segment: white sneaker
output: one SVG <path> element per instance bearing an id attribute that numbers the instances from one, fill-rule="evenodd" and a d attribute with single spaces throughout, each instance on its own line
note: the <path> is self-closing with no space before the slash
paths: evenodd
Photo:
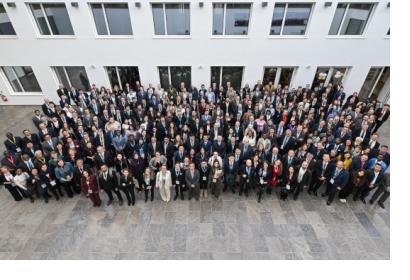
<path id="1" fill-rule="evenodd" d="M 340 199 L 340 202 L 345 203 L 346 203 L 346 199 Z"/>

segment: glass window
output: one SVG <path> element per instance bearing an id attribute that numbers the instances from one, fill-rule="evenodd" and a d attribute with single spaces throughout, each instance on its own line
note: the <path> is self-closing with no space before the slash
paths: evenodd
<path id="1" fill-rule="evenodd" d="M 223 34 L 224 16 L 224 4 L 222 3 L 214 3 L 213 6 L 213 34 L 216 35 L 221 35 Z"/>
<path id="2" fill-rule="evenodd" d="M 307 26 L 310 16 L 313 4 L 309 3 L 277 3 L 274 8 L 271 27 L 270 35 L 305 35 Z"/>
<path id="3" fill-rule="evenodd" d="M 365 99 L 369 97 L 377 97 L 390 75 L 390 67 L 371 67 L 359 93 L 359 97 L 362 99 Z"/>
<path id="4" fill-rule="evenodd" d="M 42 92 L 40 87 L 33 71 L 30 66 L 8 66 L 6 67 L 1 67 L 12 88 L 14 92 Z"/>
<path id="5" fill-rule="evenodd" d="M 282 24 L 285 12 L 286 3 L 276 3 L 273 12 L 270 35 L 280 35 L 281 33 Z"/>
<path id="6" fill-rule="evenodd" d="M 225 67 L 211 67 L 211 83 L 216 83 L 219 88 L 220 84 L 226 88 L 227 82 L 230 82 L 232 87 L 237 90 L 241 89 L 243 72 L 243 67 L 239 67 L 233 66 L 234 67 L 227 66 L 223 66 Z M 222 70 L 222 74 L 221 76 L 221 72 Z"/>
<path id="7" fill-rule="evenodd" d="M 175 4 L 165 4 L 166 17 L 167 29 L 167 35 L 190 35 L 190 20 L 189 3 L 177 3 Z"/>
<path id="8" fill-rule="evenodd" d="M 64 88 L 69 89 L 70 89 L 71 85 L 65 72 L 65 71 L 64 67 L 54 67 L 55 72 L 57 77 L 60 84 L 64 86 Z"/>
<path id="9" fill-rule="evenodd" d="M 130 16 L 127 3 L 105 3 L 99 4 L 91 3 L 91 7 L 98 35 L 133 35 L 131 24 Z"/>
<path id="10" fill-rule="evenodd" d="M 170 80 L 169 71 L 169 67 L 158 67 L 160 79 L 160 83 L 162 88 L 166 90 L 168 90 L 170 87 Z"/>
<path id="11" fill-rule="evenodd" d="M 91 8 L 96 26 L 97 32 L 100 35 L 108 35 L 108 32 L 107 27 L 105 23 L 105 17 L 103 9 L 102 4 L 98 4 L 95 3 L 91 4 Z"/>
<path id="12" fill-rule="evenodd" d="M 128 4 L 124 3 L 120 3 L 118 4 L 104 4 L 106 15 L 110 33 L 110 35 L 132 35 L 132 30 L 130 16 L 128 9 Z"/>
<path id="13" fill-rule="evenodd" d="M 290 86 L 294 70 L 294 68 L 292 67 L 284 67 L 282 68 L 281 69 L 281 74 L 279 80 L 279 84 L 283 85 L 281 87 Z"/>
<path id="14" fill-rule="evenodd" d="M 127 83 L 129 83 L 130 87 L 135 90 L 137 89 L 135 87 L 136 81 L 140 81 L 140 79 L 138 67 L 118 67 L 112 66 L 110 67 L 106 67 L 109 78 L 110 80 L 111 86 L 113 89 L 115 85 L 117 85 L 122 89 L 124 89 Z"/>
<path id="15" fill-rule="evenodd" d="M 74 33 L 70 20 L 69 16 L 64 3 L 44 3 L 43 5 L 45 13 L 46 13 L 49 24 L 52 31 L 53 35 L 74 35 Z"/>
<path id="16" fill-rule="evenodd" d="M 65 67 L 59 66 L 57 67 L 53 67 L 58 79 L 60 84 L 64 85 L 66 88 L 70 88 L 72 86 L 79 90 L 81 89 L 86 91 L 90 90 L 90 85 L 87 74 L 85 68 L 86 67 L 76 66 L 67 66 Z"/>
<path id="17" fill-rule="evenodd" d="M 154 23 L 154 31 L 156 35 L 165 35 L 165 24 L 164 15 L 163 4 L 155 3 L 153 3 L 152 6 L 153 17 Z"/>
<path id="18" fill-rule="evenodd" d="M 285 22 L 284 27 L 282 33 L 284 35 L 305 35 L 306 29 L 309 19 L 312 7 L 312 4 L 288 4 Z"/>
<path id="19" fill-rule="evenodd" d="M 44 14 L 42 9 L 41 4 L 30 4 L 30 7 L 41 35 L 49 35 L 51 34 L 50 30 L 46 21 L 46 18 Z"/>
<path id="20" fill-rule="evenodd" d="M 220 84 L 221 74 L 221 67 L 217 66 L 219 67 L 211 67 L 211 84 L 216 83 L 216 84 L 219 89 Z"/>
<path id="21" fill-rule="evenodd" d="M 185 85 L 185 88 L 189 90 L 191 87 L 191 67 L 170 67 L 171 79 L 171 83 L 173 87 L 177 89 L 181 89 L 181 85 L 182 81 Z"/>
<path id="22" fill-rule="evenodd" d="M 160 66 L 162 67 L 158 67 L 160 79 L 161 87 L 167 90 L 171 87 L 175 88 L 176 89 L 181 90 L 181 83 L 184 83 L 187 90 L 190 90 L 191 86 L 191 67 L 181 66 L 174 66 L 168 67 Z"/>
<path id="23" fill-rule="evenodd" d="M 226 4 L 225 28 L 225 35 L 248 35 L 248 29 L 250 14 L 251 4 Z"/>
<path id="24" fill-rule="evenodd" d="M 273 85 L 275 82 L 277 72 L 277 68 L 275 67 L 265 67 L 264 69 L 263 84 L 264 86 L 268 84 L 270 83 L 268 82 L 272 82 Z"/>
<path id="25" fill-rule="evenodd" d="M 11 22 L 2 3 L 0 3 L 0 36 L 3 35 L 16 35 L 15 31 Z"/>
<path id="26" fill-rule="evenodd" d="M 329 35 L 362 35 L 369 19 L 371 13 L 374 7 L 374 3 L 339 3 L 329 31 Z"/>
<path id="27" fill-rule="evenodd" d="M 41 35 L 74 35 L 74 33 L 68 13 L 66 7 L 64 3 L 30 3 L 30 7 L 38 28 Z"/>
<path id="28" fill-rule="evenodd" d="M 312 89 L 313 89 L 320 86 L 322 83 L 325 87 L 325 83 L 327 79 L 329 71 L 330 71 L 330 67 L 318 67 L 312 84 Z"/>
<path id="29" fill-rule="evenodd" d="M 342 83 L 347 71 L 347 68 L 345 67 L 334 67 L 333 70 L 332 75 L 330 79 L 330 83 L 332 83 L 332 85 L 338 85 Z"/>
<path id="30" fill-rule="evenodd" d="M 155 35 L 190 35 L 190 8 L 189 3 L 153 3 L 152 8 L 154 23 L 154 27 Z"/>

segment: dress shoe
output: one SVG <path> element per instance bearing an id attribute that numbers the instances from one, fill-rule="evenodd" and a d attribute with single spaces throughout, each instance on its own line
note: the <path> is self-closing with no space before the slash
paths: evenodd
<path id="1" fill-rule="evenodd" d="M 326 193 L 322 193 L 321 196 L 321 197 L 325 197 L 326 195 Z"/>
<path id="2" fill-rule="evenodd" d="M 128 206 L 131 206 L 131 202 L 128 202 Z"/>
<path id="3" fill-rule="evenodd" d="M 362 203 L 365 204 L 366 204 L 366 200 L 365 199 L 361 199 Z"/>
<path id="4" fill-rule="evenodd" d="M 372 200 L 370 200 L 369 203 L 372 204 L 375 202 Z"/>
<path id="5" fill-rule="evenodd" d="M 172 200 L 176 201 L 178 197 L 177 195 L 173 197 L 175 198 Z"/>
<path id="6" fill-rule="evenodd" d="M 332 204 L 331 203 L 330 201 L 326 201 L 328 202 L 326 203 L 328 206 Z"/>
<path id="7" fill-rule="evenodd" d="M 123 200 L 120 200 L 119 203 L 120 206 L 124 205 L 123 204 Z"/>
<path id="8" fill-rule="evenodd" d="M 385 207 L 383 203 L 379 201 L 377 202 L 380 207 L 384 209 L 385 209 Z"/>
<path id="9" fill-rule="evenodd" d="M 110 206 L 112 204 L 112 200 L 110 200 L 107 202 L 107 206 Z"/>
<path id="10" fill-rule="evenodd" d="M 312 193 L 316 196 L 318 196 L 318 195 L 317 191 L 315 191 Z"/>
<path id="11" fill-rule="evenodd" d="M 312 191 L 310 190 L 308 190 L 308 194 L 311 195 L 312 193 Z"/>

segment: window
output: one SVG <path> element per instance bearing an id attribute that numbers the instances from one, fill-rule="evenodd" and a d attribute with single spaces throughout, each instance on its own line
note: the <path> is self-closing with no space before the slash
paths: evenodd
<path id="1" fill-rule="evenodd" d="M 318 67 L 315 76 L 314 80 L 312 84 L 312 89 L 314 89 L 322 84 L 326 87 L 330 82 L 333 85 L 337 85 L 342 84 L 348 70 L 348 67 Z"/>
<path id="2" fill-rule="evenodd" d="M 3 35 L 16 35 L 15 31 L 11 22 L 2 3 L 0 3 L 0 36 Z"/>
<path id="3" fill-rule="evenodd" d="M 214 67 L 216 66 L 212 67 L 211 68 L 211 83 L 216 83 L 218 87 L 222 85 L 222 86 L 226 87 L 227 82 L 230 82 L 232 87 L 236 90 L 240 90 L 242 84 L 243 68 L 245 67 L 240 67 L 232 66 L 230 67 L 226 66 L 220 67 L 221 66 Z"/>
<path id="4" fill-rule="evenodd" d="M 390 36 L 390 29 L 389 27 L 387 34 L 385 35 Z"/>
<path id="5" fill-rule="evenodd" d="M 92 3 L 90 4 L 96 26 L 97 34 L 100 35 L 133 35 L 131 24 L 130 16 L 127 3 Z"/>
<path id="6" fill-rule="evenodd" d="M 74 35 L 74 33 L 70 20 L 66 7 L 64 3 L 30 3 L 29 6 L 31 10 L 33 15 L 39 31 L 41 35 Z"/>
<path id="7" fill-rule="evenodd" d="M 40 87 L 33 71 L 30 66 L 1 66 L 2 71 L 7 79 L 14 92 L 42 92 Z"/>
<path id="8" fill-rule="evenodd" d="M 155 35 L 190 35 L 190 7 L 189 3 L 152 3 L 152 10 L 154 23 L 154 27 Z"/>
<path id="9" fill-rule="evenodd" d="M 288 86 L 290 87 L 294 74 L 296 68 L 294 67 L 264 67 L 263 85 L 269 84 L 267 83 L 271 82 L 276 86 L 279 84 L 281 84 L 283 88 L 284 86 Z"/>
<path id="10" fill-rule="evenodd" d="M 329 35 L 362 35 L 370 16 L 373 9 L 374 9 L 375 5 L 374 3 L 339 3 L 336 10 L 332 23 L 330 28 Z"/>
<path id="11" fill-rule="evenodd" d="M 382 90 L 390 76 L 390 67 L 371 67 L 361 89 L 359 93 L 359 97 L 363 99 L 369 98 L 374 99 L 376 99 Z"/>
<path id="12" fill-rule="evenodd" d="M 90 85 L 87 74 L 85 68 L 86 67 L 76 66 L 54 66 L 56 67 L 52 67 L 58 79 L 60 84 L 69 89 L 72 86 L 79 90 L 81 89 L 86 91 L 90 90 Z"/>
<path id="13" fill-rule="evenodd" d="M 213 3 L 213 35 L 248 35 L 249 21 L 250 20 L 251 4 L 241 3 Z"/>
<path id="14" fill-rule="evenodd" d="M 140 79 L 138 67 L 125 67 L 110 66 L 106 67 L 107 72 L 111 85 L 112 89 L 113 88 L 117 85 L 121 89 L 125 88 L 126 84 L 129 83 L 130 87 L 136 90 L 135 85 L 136 85 L 136 81 L 140 81 Z"/>
<path id="15" fill-rule="evenodd" d="M 181 83 L 184 83 L 186 89 L 189 90 L 191 87 L 191 67 L 181 66 L 173 66 L 169 67 L 165 66 L 162 66 L 158 67 L 160 79 L 161 87 L 165 89 L 166 90 L 170 89 L 171 87 L 176 89 L 181 90 Z"/>
<path id="16" fill-rule="evenodd" d="M 311 12 L 313 5 L 312 3 L 276 3 L 274 8 L 271 26 L 270 35 L 305 35 Z"/>

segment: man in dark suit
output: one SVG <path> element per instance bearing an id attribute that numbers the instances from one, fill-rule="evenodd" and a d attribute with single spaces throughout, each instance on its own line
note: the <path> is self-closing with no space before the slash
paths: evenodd
<path id="1" fill-rule="evenodd" d="M 43 151 L 47 157 L 50 153 L 51 152 L 55 150 L 58 143 L 59 142 L 57 138 L 55 137 L 51 137 L 51 135 L 50 134 L 46 134 L 44 137 L 44 141 L 42 143 L 42 147 Z"/>
<path id="2" fill-rule="evenodd" d="M 285 154 L 290 150 L 294 148 L 295 144 L 296 143 L 294 137 L 292 136 L 292 132 L 289 128 L 282 137 L 279 143 L 280 145 L 280 150 L 281 154 Z"/>
<path id="3" fill-rule="evenodd" d="M 297 167 L 300 163 L 299 159 L 295 156 L 295 151 L 293 150 L 289 150 L 287 154 L 287 155 L 284 156 L 282 160 L 284 170 L 288 170 L 289 166 L 292 166 Z"/>
<path id="4" fill-rule="evenodd" d="M 23 130 L 23 132 L 24 137 L 22 139 L 22 147 L 24 148 L 26 147 L 28 142 L 34 143 L 33 144 L 33 146 L 37 149 L 41 148 L 41 142 L 39 136 L 35 133 L 31 133 L 31 131 L 27 129 Z"/>
<path id="5" fill-rule="evenodd" d="M 42 121 L 42 117 L 45 116 L 41 114 L 40 110 L 35 110 L 34 113 L 33 117 L 32 115 L 32 120 L 34 124 L 38 129 L 39 127 L 39 125 Z"/>
<path id="6" fill-rule="evenodd" d="M 92 172 L 92 171 L 89 165 L 88 164 L 84 164 L 84 162 L 82 158 L 78 158 L 76 161 L 76 164 L 73 170 L 73 180 L 75 184 L 74 189 L 77 192 L 75 193 L 80 193 L 81 191 L 81 180 L 83 171 L 87 171 L 91 176 Z"/>
<path id="7" fill-rule="evenodd" d="M 175 188 L 175 192 L 174 201 L 176 201 L 180 193 L 181 197 L 181 200 L 184 200 L 185 182 L 185 176 L 184 172 L 180 167 L 180 163 L 176 163 L 174 168 L 171 171 L 172 184 Z"/>
<path id="8" fill-rule="evenodd" d="M 214 153 L 215 151 L 223 158 L 225 158 L 226 152 L 226 145 L 223 139 L 222 135 L 218 135 L 216 140 L 213 145 L 213 149 Z"/>
<path id="9" fill-rule="evenodd" d="M 313 192 L 316 197 L 318 189 L 322 186 L 322 184 L 328 180 L 331 174 L 332 167 L 330 162 L 330 158 L 329 154 L 324 154 L 322 159 L 317 161 L 316 168 L 315 166 L 316 173 L 315 171 L 315 176 L 312 177 L 312 182 L 308 192 L 310 195 Z"/>
<path id="10" fill-rule="evenodd" d="M 385 181 L 384 175 L 381 171 L 383 167 L 379 164 L 377 162 L 372 170 L 367 170 L 365 174 L 366 179 L 366 183 L 363 187 L 360 193 L 360 198 L 363 203 L 366 204 L 366 200 L 365 199 L 371 191 L 372 191 L 379 188 L 379 187 L 383 187 L 384 179 Z M 359 193 L 357 192 L 354 199 L 357 199 L 357 197 Z"/>
<path id="11" fill-rule="evenodd" d="M 105 149 L 109 149 L 110 148 L 109 141 L 107 137 L 104 133 L 102 129 L 99 129 L 98 131 L 98 135 L 93 139 L 93 143 L 95 147 L 101 146 L 105 148 Z"/>
<path id="12" fill-rule="evenodd" d="M 235 162 L 235 158 L 233 154 L 229 154 L 227 161 L 226 159 L 223 167 L 225 183 L 223 191 L 224 190 L 225 192 L 228 186 L 233 193 L 235 193 L 236 185 L 236 179 L 238 174 L 239 168 L 238 164 Z"/>
<path id="13" fill-rule="evenodd" d="M 241 153 L 241 158 L 244 160 L 251 158 L 253 155 L 254 150 L 253 149 L 249 144 L 248 141 L 249 140 L 245 138 L 239 146 Z"/>
<path id="14" fill-rule="evenodd" d="M 339 192 L 345 188 L 349 178 L 349 173 L 344 169 L 344 165 L 343 161 L 338 161 L 336 165 L 332 169 L 331 174 L 328 181 L 327 180 L 327 185 L 326 192 L 322 194 L 322 198 L 328 196 L 327 205 L 329 205 L 332 203 L 337 192 Z"/>
<path id="15" fill-rule="evenodd" d="M 378 201 L 377 202 L 380 207 L 384 209 L 385 208 L 384 203 L 386 200 L 390 195 L 390 175 L 389 173 L 385 173 L 384 176 L 384 180 L 381 182 L 380 182 L 378 187 L 371 198 L 369 202 L 372 204 L 378 199 Z M 381 198 L 380 196 L 381 194 Z"/>
<path id="16" fill-rule="evenodd" d="M 199 150 L 199 143 L 196 139 L 195 135 L 194 134 L 190 134 L 189 137 L 190 138 L 186 140 L 184 144 L 186 150 L 189 151 L 192 149 L 193 149 L 198 152 Z"/>
<path id="17" fill-rule="evenodd" d="M 239 195 L 242 196 L 242 193 L 245 193 L 245 196 L 248 197 L 249 191 L 250 186 L 251 188 L 251 183 L 253 176 L 254 178 L 255 171 L 254 167 L 252 165 L 252 161 L 248 158 L 245 163 L 240 169 L 239 173 L 240 177 L 241 180 L 240 185 Z"/>
<path id="18" fill-rule="evenodd" d="M 107 206 L 111 205 L 114 199 L 112 192 L 114 192 L 118 198 L 120 207 L 123 203 L 123 199 L 121 194 L 118 188 L 118 180 L 116 172 L 112 170 L 110 171 L 108 167 L 104 162 L 102 165 L 101 163 L 101 171 L 98 177 L 99 186 L 106 192 L 109 199 Z"/>
<path id="19" fill-rule="evenodd" d="M 376 117 L 376 124 L 374 128 L 373 133 L 377 132 L 378 130 L 385 121 L 389 118 L 390 112 L 390 106 L 387 104 L 386 104 L 381 108 L 377 109 L 375 113 Z"/>
<path id="20" fill-rule="evenodd" d="M 22 149 L 22 140 L 19 136 L 15 136 L 11 133 L 10 132 L 6 134 L 6 139 L 4 142 L 4 144 L 7 150 L 8 151 L 14 154 L 19 153 L 21 153 Z"/>
<path id="21" fill-rule="evenodd" d="M 199 193 L 200 195 L 199 186 L 200 176 L 199 172 L 196 168 L 195 170 L 195 165 L 194 163 L 190 163 L 189 168 L 186 172 L 185 174 L 185 178 L 186 186 L 188 190 L 188 200 L 190 200 L 194 197 L 198 202 L 199 199 Z"/>
<path id="22" fill-rule="evenodd" d="M 298 200 L 299 193 L 303 191 L 303 188 L 310 186 L 312 175 L 311 171 L 308 168 L 308 162 L 304 161 L 301 165 L 298 171 L 296 172 L 297 176 L 295 187 L 293 195 L 294 200 Z"/>
<path id="23" fill-rule="evenodd" d="M 105 165 L 109 167 L 113 167 L 114 163 L 113 157 L 112 156 L 110 152 L 105 150 L 104 147 L 100 146 L 97 147 L 97 152 L 94 156 L 94 158 L 96 165 L 99 168 L 103 166 L 101 165 Z"/>

